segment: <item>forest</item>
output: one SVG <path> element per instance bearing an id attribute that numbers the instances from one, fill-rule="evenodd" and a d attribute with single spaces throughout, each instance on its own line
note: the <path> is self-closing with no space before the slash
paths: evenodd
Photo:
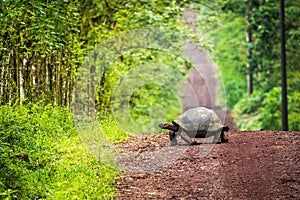
<path id="1" fill-rule="evenodd" d="M 81 124 L 93 118 L 97 118 L 97 126 L 106 135 L 100 144 L 123 141 L 128 135 L 140 132 L 158 132 L 157 121 L 171 120 L 181 112 L 181 103 L 178 94 L 193 65 L 182 56 L 183 40 L 190 37 L 201 49 L 209 52 L 220 73 L 225 90 L 227 109 L 232 111 L 235 122 L 240 130 L 281 130 L 280 16 L 280 1 L 270 0 L 176 0 L 172 1 L 162 0 L 149 1 L 141 0 L 122 1 L 118 0 L 55 0 L 51 1 L 37 0 L 0 0 L 0 100 L 0 199 L 109 199 L 114 197 L 114 178 L 118 176 L 119 171 L 103 164 L 89 153 L 82 141 L 83 137 Z M 285 0 L 285 25 L 287 68 L 287 86 L 289 130 L 299 131 L 300 93 L 300 0 Z M 192 9 L 197 13 L 193 27 L 183 22 L 182 17 L 185 9 Z M 91 132 L 95 130 L 83 130 Z"/>

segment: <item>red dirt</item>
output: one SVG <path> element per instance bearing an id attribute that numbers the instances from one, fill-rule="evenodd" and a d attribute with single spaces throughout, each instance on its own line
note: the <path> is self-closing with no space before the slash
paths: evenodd
<path id="1" fill-rule="evenodd" d="M 254 131 L 252 132 L 231 132 L 227 134 L 230 142 L 221 144 L 214 145 L 212 151 L 205 157 L 200 160 L 199 153 L 203 150 L 204 145 L 195 145 L 187 147 L 183 153 L 173 163 L 151 171 L 133 173 L 125 172 L 121 173 L 119 178 L 116 182 L 118 189 L 116 199 L 252 199 L 300 199 L 300 147 L 300 132 L 264 131 Z M 168 141 L 168 134 L 152 134 L 147 136 L 131 137 L 126 141 L 118 145 L 125 150 L 140 153 L 154 151 L 167 145 Z M 172 148 L 176 151 L 176 147 L 169 147 L 171 155 L 173 153 Z"/>

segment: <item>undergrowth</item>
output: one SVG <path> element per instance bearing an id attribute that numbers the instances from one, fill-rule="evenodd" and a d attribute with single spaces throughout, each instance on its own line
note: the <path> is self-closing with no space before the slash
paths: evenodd
<path id="1" fill-rule="evenodd" d="M 236 105 L 232 113 L 235 121 L 241 130 L 258 130 L 262 129 L 275 130 L 281 130 L 282 126 L 281 117 L 281 87 L 276 87 L 268 92 L 260 91 L 255 91 L 251 96 L 246 96 L 240 101 Z M 300 94 L 296 91 L 288 91 L 288 112 L 289 130 L 298 131 L 300 130 L 299 118 L 300 106 Z"/>
<path id="2" fill-rule="evenodd" d="M 0 106 L 0 199 L 111 199 L 114 195 L 114 179 L 119 172 L 104 165 L 92 156 L 80 139 L 76 131 L 72 115 L 68 109 L 52 105 L 44 106 L 36 104 L 32 104 L 24 106 Z M 115 138 L 119 141 L 123 138 Z"/>

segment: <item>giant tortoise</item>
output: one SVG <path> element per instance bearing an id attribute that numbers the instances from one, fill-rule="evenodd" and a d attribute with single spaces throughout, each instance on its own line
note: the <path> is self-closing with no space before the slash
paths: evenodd
<path id="1" fill-rule="evenodd" d="M 196 108 L 190 109 L 183 113 L 176 119 L 172 121 L 172 124 L 165 122 L 160 123 L 159 126 L 161 128 L 170 130 L 169 134 L 171 143 L 170 146 L 177 145 L 176 135 L 180 135 L 185 142 L 189 144 L 195 143 L 190 138 L 202 138 L 214 136 L 213 143 L 218 143 L 227 142 L 228 138 L 223 133 L 229 130 L 229 126 L 223 126 L 222 122 L 215 112 L 213 110 L 203 107 L 198 107 Z"/>

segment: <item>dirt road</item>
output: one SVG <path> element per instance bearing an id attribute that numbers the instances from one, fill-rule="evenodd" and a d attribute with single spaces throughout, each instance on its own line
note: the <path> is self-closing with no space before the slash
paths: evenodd
<path id="1" fill-rule="evenodd" d="M 152 171 L 137 173 L 121 173 L 120 178 L 115 181 L 118 188 L 116 199 L 247 199 L 251 200 L 260 199 L 300 199 L 300 147 L 300 132 L 264 131 L 257 131 L 255 132 L 232 132 L 228 134 L 229 139 L 228 143 L 215 145 L 210 153 L 201 160 L 198 153 L 202 151 L 203 145 L 189 146 L 186 150 L 174 163 Z M 168 136 L 165 134 L 153 134 L 149 136 L 137 138 L 130 138 L 125 142 L 118 145 L 129 151 L 139 152 L 154 151 L 168 144 Z M 175 147 L 169 147 L 171 155 L 174 151 Z"/>

